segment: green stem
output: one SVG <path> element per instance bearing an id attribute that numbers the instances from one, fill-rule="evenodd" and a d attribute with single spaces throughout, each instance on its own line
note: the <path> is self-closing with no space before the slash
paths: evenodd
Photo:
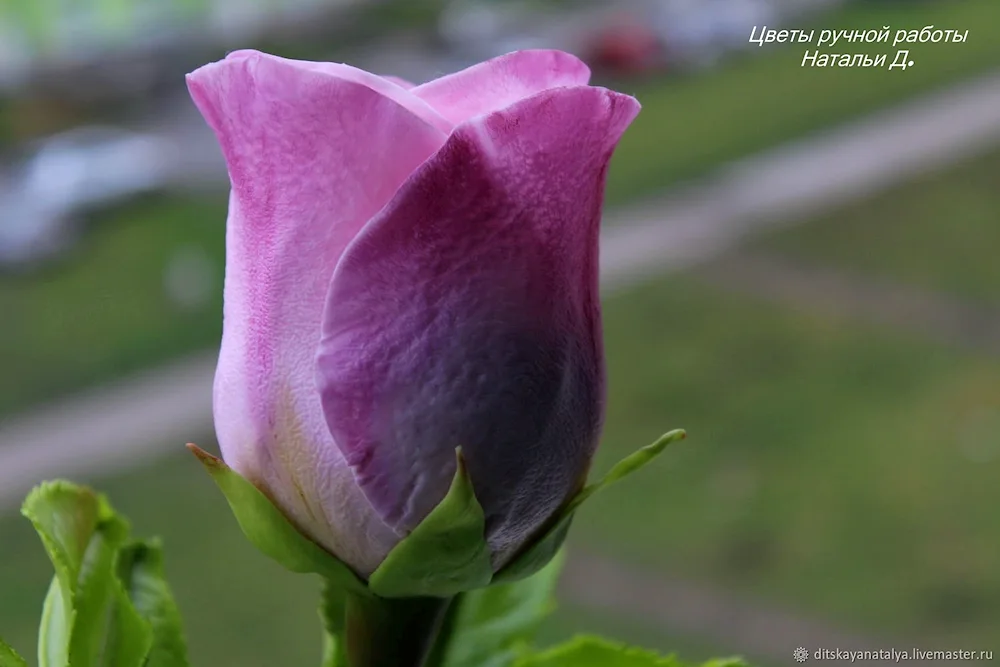
<path id="1" fill-rule="evenodd" d="M 452 599 L 430 598 L 386 599 L 349 594 L 346 606 L 345 629 L 345 645 L 348 667 L 423 667 L 439 633 Z"/>
<path id="2" fill-rule="evenodd" d="M 443 667 L 451 644 L 451 639 L 454 633 L 459 613 L 467 594 L 463 593 L 453 599 L 444 615 L 438 634 L 423 667 Z"/>

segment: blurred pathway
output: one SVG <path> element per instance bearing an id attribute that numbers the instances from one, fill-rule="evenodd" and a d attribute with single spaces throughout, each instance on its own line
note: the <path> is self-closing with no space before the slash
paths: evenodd
<path id="1" fill-rule="evenodd" d="M 730 165 L 696 188 L 628 209 L 609 212 L 602 240 L 602 280 L 605 296 L 663 272 L 684 268 L 723 253 L 755 230 L 796 222 L 812 212 L 866 195 L 924 171 L 937 169 L 1000 143 L 1000 77 L 998 73 L 846 126 Z M 0 508 L 11 508 L 39 480 L 60 476 L 90 478 L 122 472 L 142 460 L 162 455 L 166 446 L 178 448 L 187 440 L 211 432 L 211 388 L 215 353 L 198 355 L 0 424 Z M 790 617 L 774 616 L 756 606 L 747 607 L 740 625 L 731 625 L 741 603 L 692 586 L 681 590 L 610 564 L 577 559 L 569 574 L 576 595 L 599 596 L 590 600 L 605 608 L 622 608 L 624 591 L 636 591 L 628 600 L 633 610 L 644 598 L 650 606 L 661 596 L 661 604 L 639 611 L 669 629 L 705 636 L 706 640 L 775 661 L 790 659 L 792 634 L 767 636 Z M 203 132 L 188 138 L 204 147 L 203 171 L 188 171 L 196 182 L 226 183 L 213 139 Z M 815 645 L 834 648 L 842 636 L 824 625 L 807 624 Z M 693 623 L 701 630 L 680 625 L 678 606 Z"/>
<path id="2" fill-rule="evenodd" d="M 932 172 L 1000 145 L 1000 71 L 988 76 L 947 89 L 899 107 L 881 111 L 862 120 L 733 163 L 720 169 L 715 176 L 684 192 L 674 193 L 622 211 L 612 211 L 602 249 L 606 283 L 611 288 L 666 270 L 687 267 L 718 255 L 737 244 L 744 236 L 762 230 L 799 223 L 815 212 L 862 198 L 925 172 Z"/>
<path id="3" fill-rule="evenodd" d="M 734 292 L 767 299 L 799 310 L 859 319 L 913 333 L 917 337 L 928 338 L 949 346 L 965 348 L 1000 357 L 1000 310 L 961 299 L 954 295 L 931 291 L 856 272 L 791 261 L 776 256 L 738 252 L 727 254 L 696 269 L 696 274 L 706 282 Z"/>

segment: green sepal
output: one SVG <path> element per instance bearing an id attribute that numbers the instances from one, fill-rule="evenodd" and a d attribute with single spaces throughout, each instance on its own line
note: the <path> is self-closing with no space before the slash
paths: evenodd
<path id="1" fill-rule="evenodd" d="M 106 663 L 124 667 L 142 667 L 152 645 L 152 630 L 132 605 L 115 571 L 119 550 L 128 536 L 129 524 L 114 512 L 104 496 L 90 489 L 62 481 L 44 483 L 30 492 L 22 507 L 22 514 L 32 522 L 56 571 L 44 603 L 39 633 L 38 657 L 40 667 L 90 667 Z"/>
<path id="2" fill-rule="evenodd" d="M 10 646 L 0 639 L 0 667 L 27 667 L 27 662 Z"/>
<path id="3" fill-rule="evenodd" d="M 456 472 L 447 495 L 410 534 L 396 545 L 369 578 L 369 587 L 377 595 L 384 597 L 434 597 L 449 598 L 463 592 L 487 586 L 493 576 L 489 547 L 485 538 L 485 514 L 478 501 L 460 447 L 456 451 Z"/>
<path id="4" fill-rule="evenodd" d="M 644 466 L 664 451 L 667 446 L 686 437 L 685 430 L 678 429 L 666 433 L 653 443 L 640 449 L 619 462 L 599 481 L 586 485 L 557 515 L 538 539 L 494 576 L 493 583 L 504 583 L 518 580 L 536 573 L 546 565 L 560 549 L 568 533 L 575 512 L 584 502 L 596 493 Z"/>
<path id="5" fill-rule="evenodd" d="M 225 496 L 245 536 L 262 552 L 292 572 L 318 574 L 328 581 L 357 593 L 369 595 L 368 587 L 348 566 L 300 532 L 266 495 L 251 482 L 233 470 L 220 459 L 192 444 L 188 444 L 189 450 L 197 457 Z"/>

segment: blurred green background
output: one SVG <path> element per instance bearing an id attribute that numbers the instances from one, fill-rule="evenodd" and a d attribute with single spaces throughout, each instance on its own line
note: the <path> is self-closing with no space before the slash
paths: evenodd
<path id="1" fill-rule="evenodd" d="M 579 564 L 563 588 L 561 606 L 542 633 L 547 643 L 584 630 L 600 632 L 692 659 L 741 652 L 760 664 L 788 663 L 801 640 L 781 632 L 749 641 L 745 618 L 806 618 L 830 638 L 844 632 L 890 647 L 1000 649 L 1000 131 L 993 127 L 964 158 L 921 166 L 919 175 L 855 197 L 849 192 L 795 214 L 778 229 L 764 225 L 675 270 L 672 264 L 605 293 L 605 331 L 611 387 L 608 419 L 597 472 L 672 427 L 687 428 L 690 439 L 580 513 L 571 542 Z M 996 91 L 1000 59 L 1000 4 L 994 0 L 827 2 L 793 1 L 601 4 L 382 2 L 310 4 L 319 19 L 276 21 L 281 29 L 187 40 L 217 10 L 206 0 L 177 4 L 175 41 L 151 53 L 128 51 L 144 38 L 139 8 L 96 4 L 86 16 L 59 19 L 59 2 L 28 4 L 7 0 L 0 27 L 33 58 L 9 56 L 0 114 L 0 172 L 6 198 L 0 212 L 0 243 L 19 251 L 0 276 L 0 455 L 11 446 L 2 429 L 63 399 L 218 344 L 224 255 L 225 174 L 207 157 L 204 177 L 184 178 L 183 102 L 182 73 L 237 47 L 255 46 L 289 56 L 347 61 L 394 74 L 387 67 L 423 62 L 426 78 L 512 48 L 553 43 L 586 57 L 598 82 L 638 96 L 644 110 L 620 145 L 608 177 L 608 234 L 635 224 L 671 226 L 673 193 L 698 191 L 737 161 L 753 174 L 762 151 L 815 137 L 899 104 L 934 107 L 929 95 L 970 80 Z M 142 533 L 166 538 L 168 572 L 184 614 L 195 664 L 242 666 L 315 663 L 319 658 L 316 581 L 284 573 L 245 544 L 221 497 L 178 442 L 134 443 L 164 453 L 152 462 L 82 478 L 100 486 Z M 41 211 L 17 199 L 41 164 L 65 166 L 71 157 L 39 162 L 47 138 L 94 123 L 163 137 L 181 147 L 180 173 L 95 203 Z M 803 44 L 748 45 L 755 24 L 812 28 L 968 29 L 966 43 L 907 44 L 915 64 L 905 70 L 803 67 Z M 29 657 L 50 569 L 30 526 L 10 502 L 0 508 L 0 634 Z M 603 558 L 634 578 L 646 578 L 649 599 L 614 600 L 600 594 L 600 571 L 587 569 L 588 558 Z M 97 65 L 73 60 L 84 48 L 62 24 L 86 19 L 96 37 L 86 44 Z M 51 252 L 22 240 L 47 225 L 68 243 Z M 840 44 L 830 51 L 896 54 L 892 44 Z M 68 172 L 52 167 L 41 175 L 56 202 Z M 107 73 L 123 63 L 143 64 L 119 81 Z M 211 433 L 191 432 L 185 438 L 211 448 Z M 924 134 L 947 137 L 950 128 L 927 123 Z M 574 33 L 535 28 L 580 24 Z"/>

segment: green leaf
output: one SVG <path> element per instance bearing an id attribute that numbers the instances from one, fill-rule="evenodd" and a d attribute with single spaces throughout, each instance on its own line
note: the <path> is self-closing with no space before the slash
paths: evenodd
<path id="1" fill-rule="evenodd" d="M 579 636 L 564 644 L 543 652 L 521 658 L 514 663 L 515 667 L 684 667 L 675 657 L 661 657 L 652 652 L 615 643 L 595 637 Z"/>
<path id="2" fill-rule="evenodd" d="M 27 667 L 26 661 L 11 647 L 0 638 L 0 667 Z"/>
<path id="3" fill-rule="evenodd" d="M 699 667 L 749 667 L 745 660 L 739 657 L 728 657 L 726 658 L 718 658 L 709 660 L 701 664 Z"/>
<path id="4" fill-rule="evenodd" d="M 102 664 L 120 667 L 141 667 L 149 650 L 152 632 L 131 606 L 115 574 L 118 550 L 127 538 L 129 530 L 127 522 L 116 514 L 103 496 L 88 488 L 61 481 L 42 484 L 30 493 L 22 508 L 22 513 L 31 521 L 39 535 L 56 571 L 44 604 L 39 637 L 39 662 L 42 667 L 97 667 Z"/>
<path id="5" fill-rule="evenodd" d="M 66 482 L 56 481 L 43 483 L 32 490 L 22 505 L 21 513 L 30 521 L 38 534 L 53 565 L 62 599 L 68 601 L 72 600 L 85 553 L 92 537 L 101 519 L 101 502 L 96 492 Z M 65 606 L 64 611 L 67 629 L 72 626 L 71 618 L 72 606 Z"/>
<path id="6" fill-rule="evenodd" d="M 263 492 L 249 481 L 231 469 L 220 459 L 189 443 L 188 447 L 212 477 L 226 498 L 244 534 L 259 550 L 289 570 L 298 573 L 318 573 L 325 579 L 362 594 L 369 594 L 367 587 L 353 572 L 349 567 L 300 532 Z"/>
<path id="7" fill-rule="evenodd" d="M 565 558 L 562 551 L 534 576 L 513 583 L 498 585 L 465 593 L 456 600 L 455 616 L 450 628 L 451 638 L 447 645 L 443 667 L 506 667 L 521 653 L 521 648 L 531 642 L 538 627 L 555 606 L 553 595 Z"/>
<path id="8" fill-rule="evenodd" d="M 322 667 L 346 667 L 347 661 L 344 642 L 345 620 L 345 611 L 347 595 L 344 589 L 326 580 L 323 586 L 321 602 L 319 612 L 324 632 L 324 641 Z"/>
<path id="9" fill-rule="evenodd" d="M 369 586 L 374 593 L 383 597 L 451 597 L 460 593 L 488 585 L 492 577 L 490 551 L 485 538 L 485 518 L 483 510 L 475 496 L 472 482 L 468 475 L 460 447 L 456 452 L 457 465 L 452 484 L 447 495 L 410 534 L 395 546 L 369 579 Z"/>
<path id="10" fill-rule="evenodd" d="M 120 587 L 113 574 L 117 552 L 128 536 L 129 528 L 124 520 L 116 516 L 101 496 L 102 521 L 91 538 L 81 568 L 73 603 L 76 614 L 70 646 L 70 664 L 74 667 L 90 667 L 100 665 L 102 656 L 109 649 L 121 658 L 120 664 L 140 665 L 145 656 L 144 643 L 132 644 L 136 632 L 143 634 L 144 629 L 134 613 L 118 609 L 123 601 L 118 594 Z M 113 620 L 109 626 L 109 614 L 113 614 Z"/>
<path id="11" fill-rule="evenodd" d="M 22 506 L 22 514 L 31 521 L 56 572 L 45 599 L 39 633 L 38 658 L 41 667 L 64 667 L 69 665 L 73 648 L 80 652 L 76 621 L 78 612 L 76 604 L 78 583 L 88 547 L 105 516 L 100 497 L 93 491 L 67 482 L 57 481 L 42 484 L 31 491 Z M 83 624 L 93 623 L 94 618 L 83 619 Z"/>
<path id="12" fill-rule="evenodd" d="M 144 667 L 153 645 L 153 631 L 148 622 L 141 616 L 130 602 L 120 582 L 116 579 L 114 602 L 111 611 L 107 640 L 103 652 L 103 661 L 98 664 L 108 667 Z M 71 667 L 76 667 L 76 663 L 71 663 Z"/>
<path id="13" fill-rule="evenodd" d="M 158 540 L 132 542 L 123 547 L 119 554 L 117 573 L 128 599 L 141 617 L 151 627 L 151 647 L 144 667 L 188 667 L 189 663 L 181 616 L 165 578 L 162 546 Z"/>
<path id="14" fill-rule="evenodd" d="M 523 656 L 514 663 L 513 667 L 687 667 L 674 656 L 662 656 L 650 651 L 591 636 L 578 636 L 563 644 L 542 652 Z M 732 657 L 710 660 L 704 663 L 699 667 L 747 667 L 747 663 L 740 658 Z"/>
<path id="15" fill-rule="evenodd" d="M 561 547 L 568 533 L 575 512 L 585 501 L 598 492 L 644 466 L 664 451 L 667 446 L 686 437 L 685 430 L 679 429 L 666 433 L 653 443 L 642 448 L 619 462 L 599 481 L 588 485 L 577 494 L 557 516 L 540 538 L 494 576 L 493 583 L 499 583 L 515 581 L 531 575 L 543 568 L 555 555 Z"/>
<path id="16" fill-rule="evenodd" d="M 43 604 L 42 616 L 40 622 L 38 644 L 38 655 L 39 667 L 66 667 L 69 663 L 69 646 L 73 620 L 72 605 L 71 601 L 65 601 L 58 575 L 52 579 Z"/>

